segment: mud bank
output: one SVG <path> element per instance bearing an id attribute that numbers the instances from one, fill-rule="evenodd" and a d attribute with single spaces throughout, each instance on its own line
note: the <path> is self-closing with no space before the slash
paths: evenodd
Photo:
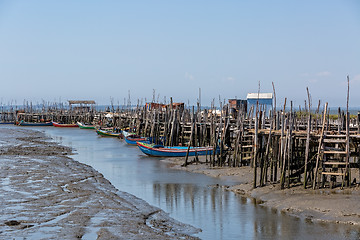
<path id="1" fill-rule="evenodd" d="M 191 235 L 201 231 L 186 224 L 181 223 L 171 218 L 162 210 L 152 206 L 130 194 L 118 190 L 98 172 L 91 167 L 73 160 L 69 156 L 72 152 L 70 148 L 64 147 L 46 139 L 42 133 L 26 129 L 14 129 L 0 128 L 0 232 L 1 239 L 94 239 L 197 239 Z"/>
<path id="2" fill-rule="evenodd" d="M 203 163 L 197 163 L 189 165 L 185 167 L 180 166 L 185 162 L 183 158 L 169 158 L 161 161 L 168 163 L 171 168 L 184 170 L 197 173 L 201 173 L 210 176 L 220 178 L 224 180 L 230 180 L 239 182 L 239 185 L 229 186 L 225 186 L 226 189 L 247 197 L 253 198 L 257 203 L 300 218 L 310 222 L 327 222 L 356 225 L 360 227 L 360 189 L 358 185 L 356 187 L 340 189 L 320 189 L 316 190 L 308 189 L 303 189 L 303 186 L 294 187 L 282 190 L 280 188 L 280 184 L 268 185 L 264 187 L 253 189 L 253 170 L 249 167 L 234 168 L 222 167 L 212 167 Z M 352 174 L 357 177 L 359 173 L 357 169 Z M 205 161 L 203 158 L 199 161 Z"/>

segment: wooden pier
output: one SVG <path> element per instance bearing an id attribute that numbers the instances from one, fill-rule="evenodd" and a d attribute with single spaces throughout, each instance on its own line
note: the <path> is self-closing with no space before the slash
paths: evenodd
<path id="1" fill-rule="evenodd" d="M 102 127 L 112 127 L 117 129 L 130 128 L 137 134 L 159 140 L 164 138 L 164 146 L 210 146 L 221 149 L 219 154 L 210 155 L 201 160 L 196 156 L 193 161 L 187 157 L 183 160 L 185 166 L 194 162 L 208 164 L 214 167 L 238 167 L 249 166 L 254 169 L 254 188 L 264 186 L 268 184 L 279 184 L 283 188 L 301 185 L 305 188 L 319 188 L 348 187 L 358 183 L 360 176 L 353 176 L 351 171 L 360 169 L 360 133 L 359 116 L 350 116 L 347 109 L 344 113 L 340 108 L 337 116 L 329 114 L 327 103 L 320 110 L 320 103 L 316 112 L 312 113 L 309 106 L 295 112 L 290 101 L 290 107 L 286 108 L 286 101 L 281 111 L 275 108 L 268 112 L 260 105 L 250 109 L 238 109 L 235 113 L 228 104 L 220 103 L 220 109 L 216 109 L 213 102 L 210 108 L 201 108 L 200 104 L 190 108 L 174 102 L 170 98 L 170 104 L 147 104 L 143 106 L 110 108 L 106 111 L 98 111 L 93 108 L 87 108 L 83 111 L 78 108 L 54 107 L 37 110 L 29 109 L 0 112 L 1 122 L 10 120 L 31 122 L 52 121 L 64 123 L 72 123 L 79 122 L 96 124 Z"/>

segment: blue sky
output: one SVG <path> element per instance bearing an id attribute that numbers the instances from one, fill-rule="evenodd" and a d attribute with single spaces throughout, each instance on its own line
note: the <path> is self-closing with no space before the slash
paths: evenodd
<path id="1" fill-rule="evenodd" d="M 261 92 L 272 92 L 272 81 L 275 85 L 278 105 L 284 102 L 285 97 L 293 101 L 295 106 L 303 105 L 306 98 L 306 86 L 310 90 L 314 106 L 319 99 L 334 106 L 346 106 L 346 76 L 350 75 L 350 106 L 360 106 L 360 62 L 360 1 L 354 0 L 254 1 L 74 1 L 35 1 L 0 1 L 0 63 L 1 99 L 2 103 L 14 100 L 21 104 L 24 99 L 35 102 L 74 99 L 94 99 L 100 104 L 110 104 L 110 97 L 122 105 L 130 90 L 132 104 L 138 99 L 151 100 L 155 89 L 157 98 L 161 101 L 172 96 L 174 101 L 195 104 L 201 87 L 202 105 L 210 105 L 213 98 L 218 105 L 219 99 L 246 98 L 247 92 L 257 92 L 260 81 Z"/>

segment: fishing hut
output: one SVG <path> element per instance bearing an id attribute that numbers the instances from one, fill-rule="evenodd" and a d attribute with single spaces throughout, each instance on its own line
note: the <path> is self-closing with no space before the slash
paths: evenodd
<path id="1" fill-rule="evenodd" d="M 230 115 L 231 114 L 233 118 L 236 118 L 239 112 L 247 112 L 247 100 L 235 99 L 228 99 L 228 103 L 230 111 Z"/>
<path id="2" fill-rule="evenodd" d="M 94 107 L 96 103 L 94 100 L 68 100 L 69 106 L 69 110 L 75 112 L 80 113 L 89 112 L 94 109 Z"/>
<path id="3" fill-rule="evenodd" d="M 96 103 L 92 101 L 69 101 L 70 109 L 79 111 L 71 111 L 58 108 L 54 111 L 48 111 L 47 115 L 58 121 L 67 122 L 96 122 L 100 125 L 113 127 L 118 129 L 127 128 L 139 135 L 149 137 L 166 146 L 185 146 L 189 147 L 210 146 L 220 151 L 205 157 L 205 161 L 196 157 L 194 161 L 185 157 L 184 166 L 193 162 L 208 164 L 212 167 L 251 167 L 254 173 L 254 187 L 260 187 L 270 184 L 280 184 L 282 188 L 302 185 L 307 188 L 338 187 L 359 185 L 360 173 L 360 114 L 351 116 L 348 110 L 348 100 L 346 110 L 338 109 L 338 114 L 330 114 L 327 103 L 321 109 L 320 100 L 316 111 L 311 112 L 310 97 L 308 92 L 308 100 L 303 108 L 299 105 L 299 110 L 295 110 L 293 103 L 285 98 L 284 105 L 277 110 L 275 88 L 273 93 L 248 93 L 246 100 L 236 99 L 228 99 L 228 104 L 219 100 L 219 107 L 215 107 L 214 100 L 210 107 L 202 109 L 198 101 L 197 106 L 185 107 L 184 103 L 174 103 L 170 97 L 170 104 L 153 103 L 139 104 L 135 108 L 130 106 L 108 112 L 98 112 L 98 119 L 94 121 L 94 115 L 88 106 Z M 78 104 L 81 108 L 74 108 L 71 104 Z"/>
<path id="4" fill-rule="evenodd" d="M 148 111 L 156 110 L 167 111 L 165 110 L 169 108 L 171 109 L 175 109 L 184 110 L 185 105 L 183 104 L 185 103 L 172 103 L 168 104 L 156 103 L 152 102 L 150 103 L 146 103 L 145 105 L 145 109 L 149 110 Z"/>
<path id="5" fill-rule="evenodd" d="M 262 109 L 265 114 L 269 108 L 270 109 L 271 109 L 273 104 L 273 94 L 271 93 L 248 93 L 247 96 L 247 106 L 249 111 L 253 112 L 257 105 Z"/>

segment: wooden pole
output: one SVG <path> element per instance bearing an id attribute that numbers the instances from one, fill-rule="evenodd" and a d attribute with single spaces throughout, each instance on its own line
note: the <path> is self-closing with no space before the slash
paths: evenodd
<path id="1" fill-rule="evenodd" d="M 288 160 L 287 167 L 287 171 L 288 175 L 287 182 L 287 187 L 290 188 L 290 178 L 291 174 L 292 156 L 292 150 L 293 138 L 292 134 L 293 128 L 293 105 L 291 100 L 290 102 L 290 106 L 289 123 L 289 130 L 288 128 L 289 135 L 288 146 L 287 155 L 288 153 L 287 162 Z"/>
<path id="2" fill-rule="evenodd" d="M 188 164 L 188 158 L 190 147 L 191 147 L 193 143 L 194 133 L 194 124 L 195 126 L 194 117 L 194 105 L 192 109 L 191 120 L 191 132 L 190 139 L 188 145 L 187 154 L 186 152 L 185 162 L 184 166 L 187 166 Z"/>
<path id="3" fill-rule="evenodd" d="M 325 128 L 326 116 L 328 104 L 326 101 L 323 117 L 322 127 L 319 141 L 318 148 L 316 163 L 315 167 L 315 171 L 313 185 L 313 189 L 317 188 L 316 187 L 317 178 L 318 173 L 319 163 L 321 152 L 322 145 L 324 133 Z"/>
<path id="4" fill-rule="evenodd" d="M 310 142 L 311 118 L 311 110 L 310 95 L 308 87 L 307 87 L 308 105 L 308 113 L 307 130 L 307 134 L 305 150 L 305 157 L 304 174 L 304 187 L 306 190 L 307 180 L 307 168 L 309 156 L 309 146 Z"/>
<path id="5" fill-rule="evenodd" d="M 254 142 L 254 150 L 253 163 L 254 175 L 253 184 L 253 188 L 256 188 L 257 182 L 257 167 L 258 149 L 258 120 L 259 122 L 258 115 L 258 102 L 257 104 L 255 116 L 255 125 Z"/>
<path id="6" fill-rule="evenodd" d="M 348 84 L 347 91 L 347 103 L 346 122 L 346 152 L 345 163 L 346 161 L 345 168 L 345 174 L 342 181 L 342 188 L 344 185 L 345 178 L 347 181 L 347 185 L 350 185 L 350 173 L 348 168 L 350 155 L 350 148 L 349 130 L 349 123 L 350 119 L 348 107 L 349 107 L 349 76 L 347 76 L 347 86 Z"/>

